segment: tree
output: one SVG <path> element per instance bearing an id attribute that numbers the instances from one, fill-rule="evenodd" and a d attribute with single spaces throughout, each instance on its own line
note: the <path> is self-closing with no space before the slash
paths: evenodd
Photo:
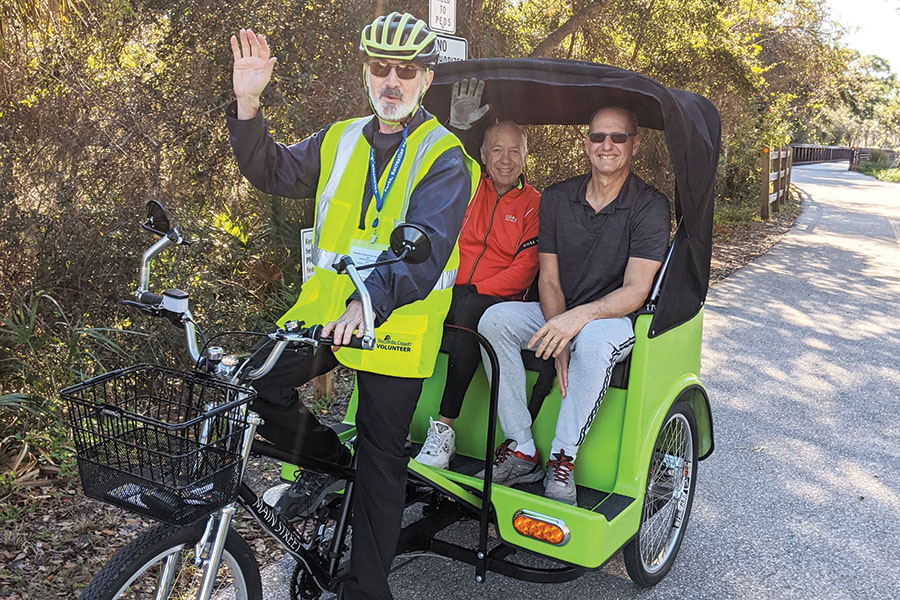
<path id="1" fill-rule="evenodd" d="M 5 41 L 24 32 L 28 33 L 51 34 L 67 21 L 70 15 L 76 17 L 80 17 L 80 10 L 86 8 L 87 0 L 5 0 L 0 6 L 0 51 Z"/>
<path id="2" fill-rule="evenodd" d="M 597 0 L 588 4 L 576 13 L 557 29 L 551 33 L 533 49 L 529 56 L 534 57 L 546 57 L 561 44 L 566 37 L 572 36 L 589 21 L 599 18 L 606 10 L 612 2 L 612 0 Z"/>

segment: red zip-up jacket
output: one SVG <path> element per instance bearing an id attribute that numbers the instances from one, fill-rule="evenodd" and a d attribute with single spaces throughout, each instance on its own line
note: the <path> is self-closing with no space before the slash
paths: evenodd
<path id="1" fill-rule="evenodd" d="M 540 193 L 534 188 L 520 179 L 519 185 L 499 197 L 490 179 L 483 177 L 474 197 L 467 210 L 459 238 L 460 263 L 455 284 L 460 285 L 475 285 L 479 294 L 491 295 L 510 300 L 521 300 L 533 281 L 538 269 L 537 242 Z"/>

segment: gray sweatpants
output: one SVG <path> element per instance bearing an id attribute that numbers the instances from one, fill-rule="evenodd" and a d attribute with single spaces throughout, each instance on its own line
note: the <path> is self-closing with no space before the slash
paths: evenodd
<path id="1" fill-rule="evenodd" d="M 568 368 L 568 381 L 567 394 L 562 400 L 551 453 L 564 449 L 567 455 L 574 457 L 584 440 L 609 384 L 610 376 L 615 364 L 626 358 L 634 343 L 633 325 L 628 317 L 611 319 L 600 319 L 589 322 L 570 343 L 571 356 Z M 532 422 L 527 405 L 525 371 L 520 353 L 534 334 L 545 322 L 538 302 L 502 302 L 488 308 L 479 322 L 478 331 L 490 341 L 498 356 L 500 373 L 498 406 L 500 424 L 506 437 L 522 444 L 532 439 L 531 427 Z M 482 350 L 484 366 L 490 379 L 490 363 Z"/>

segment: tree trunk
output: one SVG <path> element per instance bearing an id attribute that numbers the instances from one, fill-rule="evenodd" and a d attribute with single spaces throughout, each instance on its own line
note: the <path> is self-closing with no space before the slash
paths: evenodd
<path id="1" fill-rule="evenodd" d="M 643 44 L 647 28 L 642 28 L 639 33 L 633 51 L 631 59 L 631 66 L 633 69 L 636 65 L 636 61 L 640 50 Z M 655 4 L 655 0 L 651 0 L 646 12 L 647 12 L 647 21 L 652 20 Z"/>
<path id="2" fill-rule="evenodd" d="M 547 37 L 546 39 L 536 46 L 529 56 L 532 57 L 547 57 L 567 36 L 571 35 L 582 25 L 588 21 L 600 15 L 612 2 L 612 0 L 595 0 L 576 13 L 565 23 Z"/>

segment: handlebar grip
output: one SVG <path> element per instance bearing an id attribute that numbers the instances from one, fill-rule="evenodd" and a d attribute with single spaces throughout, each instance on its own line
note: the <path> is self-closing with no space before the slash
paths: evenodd
<path id="1" fill-rule="evenodd" d="M 312 328 L 312 336 L 324 345 L 334 345 L 333 335 L 326 336 L 322 336 L 321 332 L 323 328 L 321 325 L 317 325 Z M 363 338 L 357 337 L 354 335 L 351 339 L 349 344 L 345 345 L 341 345 L 338 347 L 347 347 L 351 348 L 362 349 Z"/>
<path id="2" fill-rule="evenodd" d="M 154 306 L 158 306 L 162 304 L 163 299 L 162 296 L 148 292 L 142 292 L 138 298 L 141 303 Z"/>

